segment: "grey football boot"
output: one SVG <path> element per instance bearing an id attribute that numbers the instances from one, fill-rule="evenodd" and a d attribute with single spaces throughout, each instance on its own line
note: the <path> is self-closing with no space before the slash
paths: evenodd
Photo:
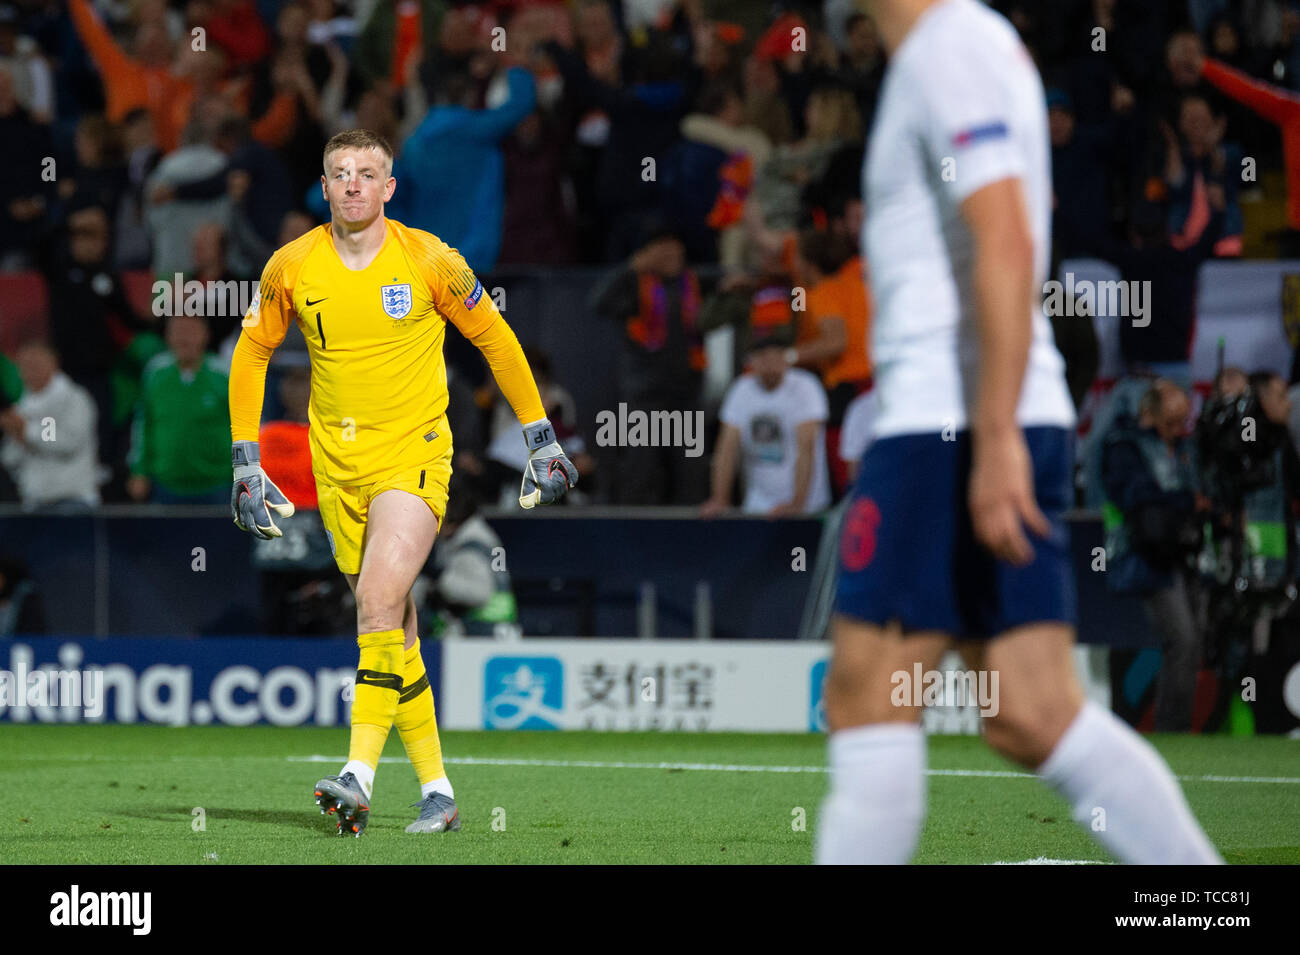
<path id="1" fill-rule="evenodd" d="M 458 831 L 462 828 L 457 805 L 452 797 L 436 792 L 424 798 L 418 803 L 411 805 L 420 807 L 420 813 L 416 821 L 405 828 L 406 833 L 431 833 L 447 831 Z"/>
<path id="2" fill-rule="evenodd" d="M 354 774 L 349 772 L 338 776 L 331 776 L 321 779 L 315 786 L 316 804 L 321 807 L 321 814 L 337 814 L 337 833 L 341 836 L 350 834 L 359 837 L 368 823 L 369 801 Z"/>

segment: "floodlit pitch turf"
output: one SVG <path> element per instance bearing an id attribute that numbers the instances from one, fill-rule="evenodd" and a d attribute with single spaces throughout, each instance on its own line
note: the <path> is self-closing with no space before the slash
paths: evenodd
<path id="1" fill-rule="evenodd" d="M 320 776 L 337 772 L 348 743 L 345 730 L 205 727 L 0 725 L 0 863 L 152 864 L 383 863 L 809 863 L 817 812 L 827 785 L 824 738 L 812 735 L 743 735 L 460 732 L 443 734 L 464 825 L 461 834 L 405 835 L 419 787 L 394 732 L 380 768 L 369 829 L 361 838 L 340 838 L 312 803 L 312 786 Z M 1070 820 L 1066 805 L 1035 780 L 1003 761 L 974 738 L 934 737 L 930 742 L 929 814 L 917 861 L 928 863 L 987 863 L 1045 859 L 1105 861 L 1107 856 Z M 1300 741 L 1277 738 L 1152 737 L 1181 780 L 1194 810 L 1229 863 L 1300 863 Z M 195 831 L 196 808 L 206 815 L 206 831 Z M 805 811 L 804 831 L 794 826 Z"/>

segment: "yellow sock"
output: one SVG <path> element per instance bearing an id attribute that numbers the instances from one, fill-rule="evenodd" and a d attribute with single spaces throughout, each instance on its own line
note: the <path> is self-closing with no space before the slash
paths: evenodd
<path id="1" fill-rule="evenodd" d="M 397 712 L 402 686 L 404 632 L 401 628 L 359 635 L 360 660 L 355 684 L 351 716 L 351 730 L 349 762 L 359 761 L 374 769 L 378 766 L 380 756 Z"/>
<path id="2" fill-rule="evenodd" d="M 404 689 L 401 694 L 395 721 L 401 738 L 422 786 L 446 776 L 436 721 L 433 695 L 420 652 L 420 643 L 417 637 L 415 644 L 405 651 L 403 678 Z"/>

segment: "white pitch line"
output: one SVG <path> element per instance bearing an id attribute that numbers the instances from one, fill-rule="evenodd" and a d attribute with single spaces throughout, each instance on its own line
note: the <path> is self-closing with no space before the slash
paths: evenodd
<path id="1" fill-rule="evenodd" d="M 498 758 L 468 757 L 443 757 L 444 763 L 462 765 L 504 766 L 559 768 L 627 769 L 649 769 L 695 771 L 792 773 L 827 773 L 826 767 L 802 766 L 710 764 L 704 763 L 598 761 L 580 760 Z M 290 762 L 343 763 L 345 759 L 317 754 L 303 757 L 285 757 Z M 381 757 L 380 763 L 407 763 L 406 757 Z"/>
<path id="2" fill-rule="evenodd" d="M 507 766 L 557 768 L 638 769 L 729 772 L 761 772 L 781 774 L 825 774 L 829 772 L 828 767 L 810 766 L 753 765 L 670 762 L 642 762 L 472 757 L 445 757 L 443 762 L 458 765 Z M 1300 784 L 1300 777 L 1271 777 L 1202 775 L 1198 776 L 1175 776 L 1179 781 L 1267 784 Z M 1036 774 L 1011 771 L 944 769 L 929 769 L 925 775 L 935 776 L 1036 779 Z M 290 762 L 339 763 L 347 762 L 345 758 L 316 754 L 309 756 L 285 757 Z M 381 763 L 406 763 L 406 757 L 381 757 Z"/>
<path id="3" fill-rule="evenodd" d="M 1044 857 L 1038 857 L 1034 859 L 1012 862 L 1000 861 L 986 864 L 999 866 L 1006 865 L 1010 866 L 1033 865 L 1106 865 L 1107 863 L 1097 860 L 1071 860 L 1055 859 Z"/>
<path id="4" fill-rule="evenodd" d="M 444 757 L 444 763 L 461 765 L 503 766 L 557 768 L 626 769 L 728 772 L 748 772 L 782 774 L 828 774 L 829 768 L 822 766 L 748 765 L 671 762 L 643 762 L 469 757 Z M 230 759 L 344 764 L 346 757 L 319 754 L 285 757 L 253 754 L 234 757 L 206 755 L 161 754 L 132 756 L 101 754 L 83 754 L 67 755 L 30 753 L 5 756 L 9 762 L 199 762 Z M 1177 775 L 1176 779 L 1182 782 L 1208 782 L 1250 784 L 1300 784 L 1300 777 L 1233 776 L 1219 775 Z M 1013 771 L 946 769 L 928 769 L 926 776 L 1028 779 L 1036 779 L 1035 774 Z M 407 763 L 406 757 L 381 757 L 382 763 Z"/>

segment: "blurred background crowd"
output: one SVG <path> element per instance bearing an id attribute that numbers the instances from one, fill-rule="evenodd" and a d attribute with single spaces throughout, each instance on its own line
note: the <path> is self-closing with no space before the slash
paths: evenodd
<path id="1" fill-rule="evenodd" d="M 574 374 L 554 374 L 548 354 L 528 343 L 547 405 L 585 474 L 576 503 L 674 504 L 777 514 L 815 513 L 842 496 L 871 432 L 870 296 L 859 255 L 862 161 L 885 63 L 874 26 L 852 0 L 502 0 L 461 4 L 446 0 L 26 0 L 0 5 L 0 125 L 10 146 L 0 158 L 0 427 L 6 435 L 0 496 L 32 507 L 79 508 L 102 502 L 220 503 L 229 492 L 224 368 L 243 312 L 209 296 L 197 315 L 162 316 L 154 281 L 254 282 L 271 251 L 328 218 L 318 185 L 323 144 L 335 131 L 364 125 L 393 142 L 398 189 L 387 213 L 455 245 L 483 277 L 522 268 L 584 270 L 594 278 L 567 335 L 580 341 L 591 322 L 612 322 L 620 346 L 592 358 L 617 372 L 617 401 L 633 408 L 706 416 L 708 454 L 649 446 L 598 454 L 594 408 L 575 401 Z M 1150 326 L 1120 332 L 1125 369 L 1188 388 L 1198 266 L 1210 257 L 1287 257 L 1300 248 L 1300 2 L 1270 0 L 999 0 L 1041 69 L 1047 91 L 1055 188 L 1053 258 L 1105 258 L 1128 280 L 1152 282 Z M 458 470 L 484 501 L 508 500 L 522 456 L 509 414 L 474 352 L 449 347 Z M 303 353 L 288 343 L 267 391 L 269 419 L 305 428 L 310 382 Z M 1054 321 L 1077 403 L 1098 377 L 1098 342 L 1090 322 Z M 53 415 L 66 437 L 40 440 L 39 422 Z M 730 330 L 725 348 L 705 346 L 718 330 Z"/>

